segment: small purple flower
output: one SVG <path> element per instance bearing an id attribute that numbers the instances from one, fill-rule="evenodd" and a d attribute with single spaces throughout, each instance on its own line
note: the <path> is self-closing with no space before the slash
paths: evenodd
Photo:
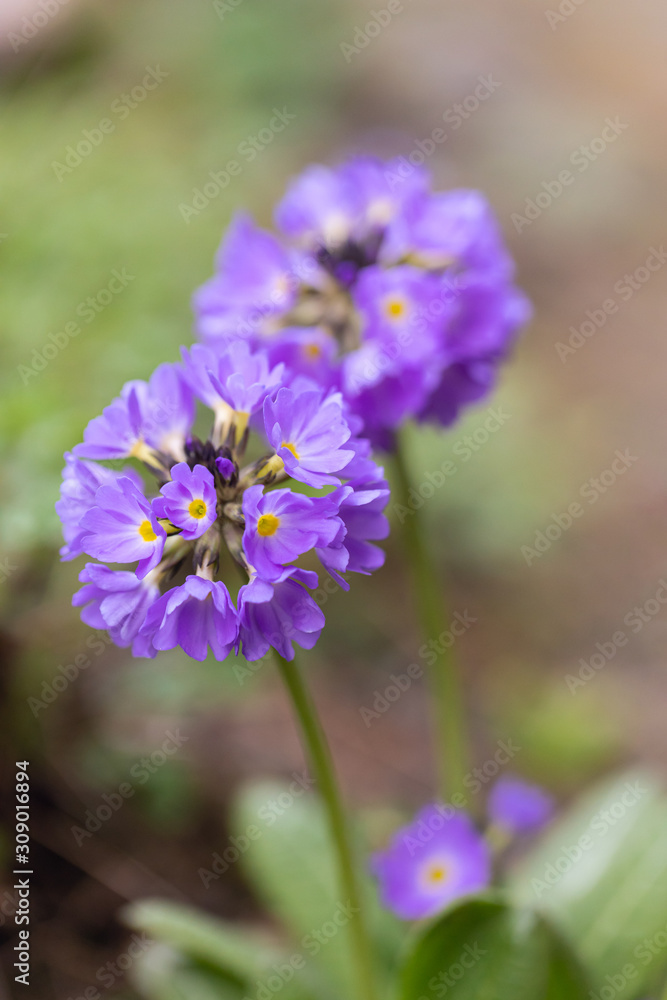
<path id="1" fill-rule="evenodd" d="M 296 568 L 289 578 L 275 584 L 271 584 L 255 576 L 240 590 L 238 600 L 240 629 L 237 651 L 241 648 L 245 658 L 250 661 L 260 660 L 273 646 L 287 661 L 295 658 L 293 643 L 310 650 L 316 643 L 325 624 L 324 614 L 302 584 L 313 588 L 317 583 L 317 574 Z"/>
<path id="2" fill-rule="evenodd" d="M 95 558 L 115 563 L 133 562 L 138 560 L 137 576 L 141 579 L 158 564 L 162 556 L 166 534 L 156 519 L 150 504 L 133 480 L 127 477 L 120 477 L 116 484 L 100 487 L 95 496 L 95 504 L 83 517 L 81 523 L 85 533 L 81 540 L 83 551 Z"/>
<path id="3" fill-rule="evenodd" d="M 334 249 L 349 240 L 362 241 L 378 231 L 382 231 L 415 197 L 427 190 L 429 178 L 425 171 L 412 168 L 406 177 L 399 161 L 383 162 L 373 157 L 355 157 L 336 169 L 316 164 L 308 167 L 291 183 L 275 214 L 276 223 L 285 234 L 307 242 Z"/>
<path id="4" fill-rule="evenodd" d="M 192 470 L 186 463 L 178 463 L 171 468 L 172 481 L 165 484 L 160 491 L 162 495 L 153 501 L 152 508 L 157 517 L 168 518 L 172 524 L 181 529 L 181 535 L 184 539 L 193 540 L 202 536 L 215 521 L 217 500 L 213 476 L 210 471 L 201 465 L 195 465 Z"/>
<path id="5" fill-rule="evenodd" d="M 148 383 L 138 380 L 126 383 L 119 397 L 105 408 L 102 415 L 91 421 L 84 432 L 84 442 L 73 449 L 74 456 L 93 459 L 107 459 L 133 457 L 147 459 L 153 451 L 165 451 L 182 459 L 185 436 L 194 421 L 194 406 L 191 392 L 184 380 L 179 365 L 163 364 L 156 369 Z"/>
<path id="6" fill-rule="evenodd" d="M 338 514 L 341 524 L 338 534 L 328 546 L 317 547 L 317 553 L 322 563 L 344 590 L 349 590 L 349 583 L 340 575 L 344 572 L 355 572 L 367 575 L 384 565 L 385 553 L 371 542 L 387 538 L 389 531 L 389 522 L 383 512 L 386 506 L 390 493 L 387 482 L 381 478 L 383 471 L 374 466 L 371 474 L 350 481 L 343 487 L 331 494 L 329 500 L 340 499 Z"/>
<path id="7" fill-rule="evenodd" d="M 344 417 L 342 397 L 337 392 L 324 399 L 321 391 L 307 391 L 297 395 L 290 389 L 284 388 L 279 390 L 274 398 L 267 398 L 264 405 L 264 419 L 266 434 L 290 476 L 311 486 L 340 485 L 340 480 L 336 474 L 353 458 L 353 452 L 341 449 L 351 436 L 351 430 Z"/>
<path id="8" fill-rule="evenodd" d="M 145 655 L 137 649 L 143 646 L 142 640 L 137 638 L 139 630 L 142 626 L 149 608 L 159 597 L 159 589 L 152 573 L 140 581 L 134 572 L 112 570 L 104 565 L 88 563 L 79 576 L 79 580 L 85 584 L 73 597 L 72 605 L 82 607 L 81 618 L 85 623 L 94 628 L 108 630 L 113 641 L 122 648 L 132 644 L 135 655 Z"/>
<path id="9" fill-rule="evenodd" d="M 261 230 L 246 214 L 236 214 L 218 254 L 216 275 L 195 294 L 194 305 L 201 327 L 207 337 L 213 339 L 251 336 L 259 322 L 291 307 L 298 283 L 292 271 L 297 264 L 293 254 L 284 249 L 274 235 Z"/>
<path id="10" fill-rule="evenodd" d="M 283 363 L 288 386 L 293 388 L 293 380 L 290 376 L 300 376 L 312 383 L 311 388 L 323 387 L 328 390 L 338 388 L 338 379 L 336 374 L 335 359 L 337 352 L 336 344 L 329 334 L 319 327 L 311 327 L 301 328 L 285 328 L 275 340 L 267 340 L 265 347 L 272 365 Z"/>
<path id="11" fill-rule="evenodd" d="M 264 399 L 271 390 L 280 385 L 283 368 L 280 364 L 271 370 L 266 352 L 253 352 L 245 341 L 232 341 L 221 354 L 201 345 L 195 345 L 189 350 L 182 351 L 186 377 L 198 397 L 214 410 L 231 410 L 248 417 L 261 408 Z"/>
<path id="12" fill-rule="evenodd" d="M 151 606 L 139 634 L 150 640 L 155 650 L 168 650 L 180 646 L 189 656 L 200 661 L 205 659 L 210 648 L 217 660 L 224 660 L 234 646 L 238 632 L 237 614 L 225 585 L 222 581 L 215 582 L 191 574 L 183 584 L 168 591 Z"/>
<path id="13" fill-rule="evenodd" d="M 436 805 L 429 805 L 420 811 L 411 824 L 396 833 L 386 851 L 375 855 L 372 862 L 372 869 L 379 881 L 381 898 L 384 905 L 403 919 L 421 919 L 435 915 L 459 897 L 482 890 L 489 884 L 491 875 L 491 858 L 488 845 L 467 814 L 444 809 Z"/>
<path id="14" fill-rule="evenodd" d="M 555 806 L 554 799 L 540 787 L 529 783 L 516 776 L 506 775 L 498 780 L 491 791 L 487 807 L 490 820 L 496 825 L 511 833 L 516 834 L 535 832 L 548 823 L 553 814 Z"/>
<path id="15" fill-rule="evenodd" d="M 55 509 L 62 523 L 63 535 L 66 544 L 60 549 L 60 555 L 63 560 L 70 560 L 83 554 L 81 539 L 85 533 L 81 525 L 82 516 L 95 504 L 95 494 L 100 486 L 116 483 L 121 476 L 125 476 L 133 480 L 137 486 L 141 487 L 141 480 L 132 469 L 127 469 L 120 473 L 94 462 L 81 461 L 70 453 L 66 453 L 61 490 L 61 499 L 55 503 Z"/>
<path id="16" fill-rule="evenodd" d="M 250 564 L 262 579 L 268 582 L 276 582 L 291 574 L 287 567 L 302 554 L 314 548 L 330 544 L 337 536 L 342 523 L 337 516 L 339 504 L 328 497 L 308 497 L 288 489 L 279 489 L 264 493 L 262 485 L 247 488 L 243 500 L 243 511 L 245 519 L 245 530 L 243 538 L 244 551 Z M 350 489 L 342 486 L 343 495 Z"/>

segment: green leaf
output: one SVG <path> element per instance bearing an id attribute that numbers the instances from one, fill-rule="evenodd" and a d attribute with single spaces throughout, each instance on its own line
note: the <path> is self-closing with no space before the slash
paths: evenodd
<path id="1" fill-rule="evenodd" d="M 349 900 L 342 897 L 338 884 L 337 870 L 322 805 L 317 798 L 303 790 L 295 780 L 289 788 L 272 783 L 264 783 L 245 789 L 236 804 L 234 823 L 236 836 L 248 838 L 248 847 L 243 856 L 243 863 L 257 893 L 270 911 L 280 919 L 293 938 L 297 954 L 302 955 L 306 963 L 304 975 L 316 973 L 319 966 L 326 976 L 326 995 L 334 997 L 354 995 L 355 989 L 349 954 L 349 934 L 354 932 L 354 915 L 349 912 Z M 368 877 L 362 877 L 362 886 L 380 961 L 385 961 L 384 973 L 388 975 L 404 934 L 403 927 L 390 915 L 380 910 L 375 891 Z"/>
<path id="2" fill-rule="evenodd" d="M 136 988 L 146 1000 L 241 1000 L 243 993 L 240 987 L 225 983 L 224 979 L 209 970 L 198 968 L 178 952 L 163 944 L 158 944 L 150 947 L 137 961 L 132 969 L 131 978 Z"/>
<path id="3" fill-rule="evenodd" d="M 574 954 L 541 916 L 530 910 L 512 908 L 499 900 L 478 898 L 462 902 L 417 933 L 401 971 L 399 997 L 403 1000 L 450 995 L 457 1000 L 587 1000 L 589 986 Z"/>
<path id="4" fill-rule="evenodd" d="M 254 933 L 243 933 L 223 921 L 203 914 L 191 908 L 161 900 L 147 900 L 132 904 L 123 910 L 123 919 L 129 926 L 146 933 L 155 940 L 171 947 L 191 958 L 210 965 L 224 974 L 231 982 L 243 987 L 248 982 L 261 977 L 272 962 L 280 960 L 282 953 L 266 942 L 264 938 Z"/>
<path id="5" fill-rule="evenodd" d="M 539 907 L 574 943 L 591 972 L 594 989 L 612 985 L 616 1000 L 627 1000 L 644 995 L 667 963 L 667 802 L 655 780 L 645 774 L 631 773 L 604 783 L 578 803 L 559 824 L 555 825 L 511 879 L 510 890 L 517 901 Z"/>

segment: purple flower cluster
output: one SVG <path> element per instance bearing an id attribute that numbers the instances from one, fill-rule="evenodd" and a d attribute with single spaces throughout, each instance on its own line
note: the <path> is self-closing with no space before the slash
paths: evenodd
<path id="1" fill-rule="evenodd" d="M 476 191 L 430 192 L 428 172 L 417 168 L 407 172 L 403 163 L 359 157 L 335 169 L 312 165 L 293 181 L 274 214 L 282 239 L 260 229 L 245 215 L 236 216 L 219 252 L 215 276 L 194 296 L 200 338 L 215 348 L 242 337 L 265 348 L 272 364 L 284 363 L 291 384 L 305 378 L 342 393 L 353 413 L 361 417 L 365 435 L 384 447 L 391 447 L 392 433 L 408 417 L 451 425 L 464 405 L 483 399 L 494 385 L 498 368 L 530 313 L 526 298 L 513 286 L 513 265 L 487 201 Z"/>
<path id="2" fill-rule="evenodd" d="M 308 380 L 285 379 L 285 369 L 241 340 L 214 350 L 200 344 L 183 353 L 183 363 L 160 365 L 148 383 L 134 380 L 85 430 L 83 442 L 67 455 L 60 501 L 56 504 L 66 538 L 61 556 L 69 560 L 84 553 L 100 562 L 87 564 L 80 576 L 83 586 L 73 598 L 87 624 L 108 631 L 113 641 L 142 657 L 179 646 L 193 658 L 204 659 L 209 650 L 221 661 L 233 650 L 254 661 L 274 648 L 291 660 L 294 643 L 311 649 L 325 624 L 322 611 L 308 590 L 318 585 L 318 573 L 295 564 L 311 551 L 346 590 L 349 586 L 341 573 L 369 573 L 383 563 L 383 553 L 372 542 L 387 536 L 389 526 L 383 512 L 389 493 L 382 471 L 372 459 L 370 442 L 359 436 L 360 420 L 348 412 L 341 394 Z M 192 435 L 197 399 L 213 411 L 211 436 L 205 442 Z M 115 469 L 98 463 L 107 460 L 134 460 L 156 479 L 154 496 L 146 492 L 143 478 L 132 468 Z M 235 564 L 241 578 L 237 595 L 229 575 Z M 135 564 L 133 570 L 112 568 L 105 564 Z"/>
<path id="3" fill-rule="evenodd" d="M 492 870 L 492 851 L 490 843 L 477 829 L 468 814 L 449 805 L 432 804 L 423 808 L 409 825 L 396 832 L 386 850 L 375 855 L 372 862 L 372 869 L 378 880 L 383 904 L 403 919 L 422 919 L 435 915 L 456 899 L 486 889 L 490 883 Z M 499 779 L 491 792 L 487 808 L 491 823 L 500 827 L 508 834 L 534 833 L 548 822 L 553 812 L 553 799 L 540 788 L 513 775 Z"/>

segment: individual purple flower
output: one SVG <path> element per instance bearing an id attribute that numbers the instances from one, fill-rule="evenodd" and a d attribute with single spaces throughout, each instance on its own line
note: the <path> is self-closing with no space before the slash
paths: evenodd
<path id="1" fill-rule="evenodd" d="M 311 486 L 341 485 L 337 474 L 353 456 L 353 452 L 342 448 L 352 434 L 344 416 L 342 396 L 335 393 L 323 399 L 323 392 L 315 390 L 296 394 L 290 389 L 281 388 L 274 398 L 266 398 L 264 406 L 264 423 L 267 437 L 290 476 Z"/>
<path id="2" fill-rule="evenodd" d="M 126 383 L 119 397 L 103 410 L 103 414 L 90 422 L 84 431 L 84 442 L 73 449 L 74 456 L 101 460 L 118 458 L 135 457 L 145 460 L 154 460 L 154 451 L 165 451 L 179 458 L 183 457 L 183 446 L 186 434 L 194 419 L 194 406 L 191 392 L 184 380 L 179 367 L 171 364 L 162 364 L 156 369 L 148 383 L 138 380 Z"/>
<path id="3" fill-rule="evenodd" d="M 436 316 L 444 321 L 454 313 L 454 305 L 440 296 L 440 283 L 437 277 L 419 268 L 407 265 L 401 265 L 392 268 L 368 267 L 361 272 L 353 290 L 354 300 L 364 323 L 365 339 L 379 343 L 384 349 L 386 357 L 384 368 L 400 374 L 405 367 L 420 367 L 433 358 L 444 345 L 437 326 L 431 319 Z"/>
<path id="4" fill-rule="evenodd" d="M 383 512 L 390 494 L 387 482 L 381 478 L 382 470 L 375 467 L 370 475 L 351 480 L 346 485 L 330 495 L 330 500 L 340 500 L 338 515 L 341 525 L 338 534 L 328 546 L 319 546 L 316 551 L 322 563 L 334 579 L 347 591 L 351 585 L 340 575 L 345 572 L 354 572 L 367 575 L 384 565 L 384 551 L 372 543 L 387 537 L 389 533 L 389 522 Z"/>
<path id="5" fill-rule="evenodd" d="M 317 642 L 325 623 L 324 615 L 312 596 L 305 590 L 303 584 L 312 588 L 317 585 L 317 574 L 296 568 L 287 579 L 271 584 L 254 575 L 240 591 L 238 600 L 239 616 L 239 636 L 237 652 L 241 649 L 245 658 L 250 661 L 260 660 L 272 647 L 287 660 L 295 658 L 293 643 L 310 650 Z"/>
<path id="6" fill-rule="evenodd" d="M 81 617 L 84 622 L 94 628 L 108 630 L 112 639 L 119 647 L 126 647 L 132 643 L 134 655 L 144 655 L 143 642 L 137 635 L 144 622 L 149 608 L 159 598 L 160 592 L 153 573 L 149 573 L 143 580 L 139 580 L 134 572 L 112 570 L 105 565 L 88 563 L 78 578 L 84 585 L 73 597 L 72 605 L 82 607 Z"/>
<path id="7" fill-rule="evenodd" d="M 489 847 L 467 814 L 430 804 L 420 811 L 410 825 L 398 831 L 393 837 L 386 851 L 376 854 L 372 861 L 372 869 L 379 881 L 381 901 L 386 907 L 403 919 L 423 919 L 437 914 L 453 901 L 465 895 L 477 892 L 488 886 L 491 876 L 491 857 Z"/>
<path id="8" fill-rule="evenodd" d="M 181 529 L 181 535 L 183 539 L 193 540 L 203 535 L 217 518 L 217 498 L 213 476 L 207 468 L 198 464 L 191 469 L 186 463 L 178 463 L 171 468 L 171 481 L 161 486 L 161 496 L 153 500 L 152 509 L 158 518 L 167 518 L 176 527 Z"/>
<path id="9" fill-rule="evenodd" d="M 226 346 L 224 352 L 217 352 L 202 345 L 195 345 L 188 351 L 182 350 L 186 378 L 197 396 L 206 404 L 225 418 L 230 411 L 242 417 L 243 430 L 252 414 L 260 409 L 268 393 L 280 385 L 283 365 L 270 366 L 268 357 L 265 352 L 253 351 L 245 341 L 233 341 Z"/>
<path id="10" fill-rule="evenodd" d="M 246 489 L 243 500 L 243 511 L 245 519 L 245 529 L 243 539 L 244 550 L 249 563 L 264 581 L 277 582 L 290 574 L 291 570 L 286 568 L 301 555 L 312 549 L 330 544 L 337 536 L 343 524 L 336 515 L 341 502 L 327 497 L 308 497 L 288 489 L 279 489 L 264 493 L 261 484 Z M 351 490 L 347 487 L 341 487 L 342 495 Z"/>
<path id="11" fill-rule="evenodd" d="M 137 576 L 141 579 L 158 564 L 162 556 L 166 534 L 158 522 L 147 499 L 133 480 L 127 477 L 120 477 L 115 484 L 100 487 L 95 494 L 95 505 L 84 514 L 81 524 L 85 533 L 80 541 L 83 551 L 97 559 L 114 563 L 125 563 L 138 561 Z"/>
<path id="12" fill-rule="evenodd" d="M 141 480 L 132 469 L 127 469 L 120 473 L 94 462 L 81 461 L 70 453 L 66 453 L 61 488 L 61 498 L 55 505 L 56 511 L 61 521 L 65 544 L 60 550 L 60 555 L 63 560 L 70 560 L 82 554 L 81 539 L 85 533 L 81 525 L 82 516 L 94 505 L 96 492 L 100 486 L 116 483 L 121 476 L 125 476 L 133 480 L 137 486 L 141 487 Z"/>
<path id="13" fill-rule="evenodd" d="M 316 164 L 306 168 L 289 186 L 275 213 L 276 223 L 283 232 L 304 242 L 332 248 L 354 239 L 361 241 L 378 231 L 382 231 L 403 208 L 428 187 L 428 173 L 412 168 L 407 176 L 399 177 L 403 172 L 398 161 L 383 162 L 373 157 L 355 157 L 336 169 Z"/>
<path id="14" fill-rule="evenodd" d="M 275 236 L 262 230 L 246 214 L 236 214 L 217 256 L 215 276 L 195 294 L 194 307 L 206 336 L 213 339 L 251 336 L 259 322 L 289 308 L 294 300 L 298 281 L 292 271 L 298 264 L 298 259 L 281 245 Z"/>
<path id="15" fill-rule="evenodd" d="M 531 784 L 516 776 L 507 775 L 498 779 L 491 791 L 487 806 L 489 818 L 493 824 L 512 834 L 530 833 L 538 830 L 548 823 L 553 814 L 555 806 L 554 799 L 539 786 Z"/>
<path id="16" fill-rule="evenodd" d="M 215 582 L 196 575 L 189 575 L 183 584 L 168 591 L 150 607 L 139 635 L 148 638 L 156 650 L 168 650 L 179 646 L 192 658 L 203 661 L 210 648 L 217 660 L 224 660 L 235 644 L 238 632 L 237 614 L 226 586 L 222 581 Z"/>
<path id="17" fill-rule="evenodd" d="M 295 378 L 309 381 L 311 388 L 323 387 L 328 390 L 338 388 L 339 377 L 337 377 L 335 360 L 337 352 L 336 343 L 326 331 L 318 327 L 294 328 L 283 329 L 275 340 L 268 339 L 264 346 L 272 365 L 282 364 L 284 369 L 283 380 L 288 387 L 293 388 Z M 307 383 L 300 381 L 296 385 Z"/>

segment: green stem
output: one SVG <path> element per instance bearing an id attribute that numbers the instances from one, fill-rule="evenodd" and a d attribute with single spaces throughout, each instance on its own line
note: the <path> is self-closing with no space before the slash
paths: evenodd
<path id="1" fill-rule="evenodd" d="M 341 887 L 356 915 L 355 920 L 349 925 L 349 941 L 358 979 L 360 1000 L 376 1000 L 372 946 L 366 924 L 362 898 L 354 860 L 351 839 L 336 779 L 330 750 L 314 704 L 295 661 L 288 661 L 276 653 L 277 662 L 299 722 L 305 747 L 326 808 L 331 835 L 336 849 Z"/>
<path id="2" fill-rule="evenodd" d="M 432 685 L 434 694 L 435 722 L 441 794 L 446 802 L 454 794 L 462 791 L 462 781 L 467 769 L 468 750 L 465 729 L 465 709 L 461 682 L 452 649 L 439 644 L 431 647 L 437 658 L 432 666 Z M 423 640 L 429 642 L 438 638 L 450 625 L 442 592 L 442 586 L 425 540 L 419 511 L 410 504 L 411 483 L 402 442 L 399 437 L 395 451 L 396 499 L 403 509 L 401 518 L 405 555 L 410 565 Z"/>

